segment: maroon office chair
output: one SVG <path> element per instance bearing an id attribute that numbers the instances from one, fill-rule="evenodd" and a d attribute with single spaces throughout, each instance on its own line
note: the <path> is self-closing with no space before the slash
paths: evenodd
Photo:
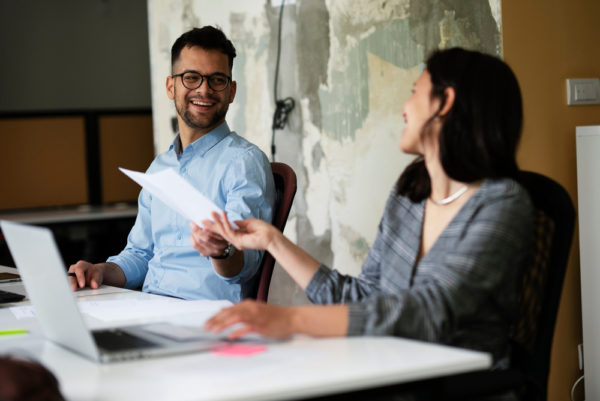
<path id="1" fill-rule="evenodd" d="M 292 168 L 286 164 L 278 162 L 272 162 L 271 166 L 273 174 L 276 192 L 275 206 L 272 224 L 282 232 L 286 224 L 297 188 L 297 182 L 296 175 Z M 259 276 L 256 293 L 250 296 L 260 301 L 267 302 L 269 287 L 273 271 L 275 260 L 272 255 L 265 251 L 259 269 Z"/>

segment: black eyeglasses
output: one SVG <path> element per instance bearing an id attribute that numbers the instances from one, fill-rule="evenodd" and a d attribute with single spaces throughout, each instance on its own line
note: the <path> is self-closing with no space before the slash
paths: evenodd
<path id="1" fill-rule="evenodd" d="M 222 91 L 226 89 L 231 81 L 231 77 L 221 73 L 217 73 L 209 75 L 203 75 L 192 71 L 189 71 L 179 74 L 172 75 L 173 78 L 180 77 L 185 88 L 192 90 L 200 87 L 206 78 L 209 88 L 215 91 Z"/>

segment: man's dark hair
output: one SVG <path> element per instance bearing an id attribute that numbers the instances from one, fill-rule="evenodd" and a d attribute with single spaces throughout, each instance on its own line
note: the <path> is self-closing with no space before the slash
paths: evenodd
<path id="1" fill-rule="evenodd" d="M 217 50 L 228 56 L 230 70 L 233 66 L 233 60 L 236 56 L 236 51 L 232 43 L 225 35 L 221 29 L 211 26 L 205 26 L 201 28 L 195 28 L 183 34 L 176 40 L 171 49 L 171 63 L 172 67 L 179 58 L 182 50 L 185 47 L 197 46 L 207 50 Z"/>
<path id="2" fill-rule="evenodd" d="M 430 75 L 432 84 L 431 99 L 441 99 L 440 111 L 446 102 L 445 89 L 451 86 L 456 91 L 453 105 L 448 114 L 442 117 L 442 127 L 439 136 L 439 149 L 440 159 L 443 169 L 450 178 L 463 182 L 471 182 L 486 178 L 515 177 L 518 170 L 516 159 L 516 150 L 520 139 L 523 119 L 521 92 L 516 77 L 508 65 L 496 57 L 478 52 L 457 48 L 435 51 L 427 60 L 426 68 Z M 398 181 L 396 189 L 398 193 L 407 196 L 414 201 L 421 201 L 430 195 L 430 182 L 423 158 L 419 157 L 405 169 Z M 429 133 L 427 123 L 421 135 L 425 136 Z M 436 113 L 429 122 L 438 117 Z"/>

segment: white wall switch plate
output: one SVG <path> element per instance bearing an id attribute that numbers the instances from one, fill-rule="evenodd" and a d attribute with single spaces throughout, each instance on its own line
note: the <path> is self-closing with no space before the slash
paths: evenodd
<path id="1" fill-rule="evenodd" d="M 589 105 L 600 104 L 600 79 L 596 78 L 592 78 L 588 79 L 566 79 L 567 87 L 567 105 Z"/>

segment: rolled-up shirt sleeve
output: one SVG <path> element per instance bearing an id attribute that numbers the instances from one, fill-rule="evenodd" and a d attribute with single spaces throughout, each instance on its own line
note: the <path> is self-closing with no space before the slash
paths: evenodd
<path id="1" fill-rule="evenodd" d="M 224 192 L 226 201 L 225 210 L 230 221 L 240 220 L 253 217 L 269 222 L 272 222 L 275 199 L 275 191 L 270 166 L 265 167 L 264 156 L 255 149 L 250 149 L 234 160 L 228 168 L 222 182 L 222 191 Z M 254 277 L 259 267 L 263 251 L 253 250 L 244 250 L 244 266 L 238 275 L 231 277 L 218 276 L 229 283 L 242 283 Z"/>
<path id="2" fill-rule="evenodd" d="M 109 257 L 106 261 L 117 264 L 125 274 L 126 280 L 125 288 L 135 289 L 140 287 L 143 283 L 148 271 L 148 263 L 154 254 L 154 244 L 152 236 L 151 223 L 150 206 L 152 199 L 151 194 L 145 190 L 141 190 L 138 200 L 138 212 L 135 223 L 129 234 L 126 247 L 117 255 Z"/>

